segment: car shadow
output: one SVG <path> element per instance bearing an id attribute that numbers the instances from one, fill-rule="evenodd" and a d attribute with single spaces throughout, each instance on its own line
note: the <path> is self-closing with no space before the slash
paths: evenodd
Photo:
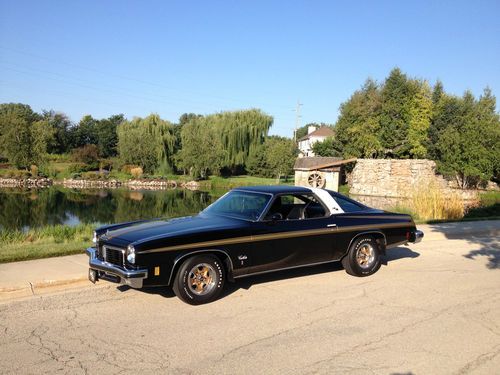
<path id="1" fill-rule="evenodd" d="M 441 233 L 448 239 L 459 239 L 467 241 L 472 245 L 479 246 L 479 249 L 472 250 L 463 256 L 468 259 L 475 260 L 485 257 L 487 261 L 486 266 L 490 270 L 500 269 L 500 242 L 497 235 L 500 231 L 500 220 L 489 220 L 487 221 L 476 221 L 449 223 L 441 223 L 429 225 L 431 231 Z"/>
<path id="2" fill-rule="evenodd" d="M 223 298 L 232 294 L 241 289 L 247 290 L 256 285 L 270 283 L 275 281 L 284 280 L 295 278 L 305 277 L 327 273 L 343 271 L 342 262 L 333 262 L 314 266 L 310 266 L 278 271 L 257 275 L 250 276 L 238 279 L 234 282 L 226 283 L 224 290 L 219 298 Z M 397 247 L 387 251 L 386 255 L 382 255 L 382 265 L 387 266 L 389 262 L 395 261 L 406 258 L 417 258 L 420 254 L 406 247 Z M 159 295 L 166 298 L 176 297 L 171 287 L 145 287 L 140 290 L 145 293 Z M 121 285 L 116 288 L 121 292 L 125 292 L 132 288 L 126 285 Z"/>
<path id="3" fill-rule="evenodd" d="M 386 254 L 382 257 L 382 264 L 386 266 L 388 265 L 388 262 L 395 261 L 400 259 L 409 258 L 416 258 L 420 256 L 420 253 L 414 251 L 407 247 L 400 246 L 400 247 L 393 248 L 386 250 Z"/>

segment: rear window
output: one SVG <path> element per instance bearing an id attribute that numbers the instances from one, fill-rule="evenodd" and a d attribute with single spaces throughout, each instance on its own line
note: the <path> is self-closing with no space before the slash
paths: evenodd
<path id="1" fill-rule="evenodd" d="M 352 200 L 341 197 L 331 194 L 332 196 L 344 212 L 353 212 L 365 210 L 364 206 L 359 204 Z"/>

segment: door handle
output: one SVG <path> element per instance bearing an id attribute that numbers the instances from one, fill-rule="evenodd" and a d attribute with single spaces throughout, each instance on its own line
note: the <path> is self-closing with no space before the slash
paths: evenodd
<path id="1" fill-rule="evenodd" d="M 328 224 L 327 227 L 337 227 L 337 224 Z"/>

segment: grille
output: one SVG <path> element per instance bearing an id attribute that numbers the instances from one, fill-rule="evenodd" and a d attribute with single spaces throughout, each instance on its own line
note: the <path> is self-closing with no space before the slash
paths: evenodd
<path id="1" fill-rule="evenodd" d="M 122 266 L 124 265 L 124 251 L 120 249 L 116 249 L 107 247 L 108 246 L 103 246 L 100 251 L 99 254 L 99 258 L 104 261 L 117 265 Z"/>

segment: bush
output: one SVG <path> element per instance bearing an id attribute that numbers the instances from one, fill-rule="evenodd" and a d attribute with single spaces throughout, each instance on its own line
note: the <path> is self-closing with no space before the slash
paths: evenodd
<path id="1" fill-rule="evenodd" d="M 34 178 L 38 177 L 39 170 L 37 166 L 35 165 L 31 165 L 30 169 L 31 177 L 35 177 Z"/>
<path id="2" fill-rule="evenodd" d="M 58 173 L 57 169 L 55 167 L 51 166 L 41 167 L 39 174 L 43 175 L 45 177 L 54 179 L 57 177 Z"/>
<path id="3" fill-rule="evenodd" d="M 6 178 L 21 179 L 26 179 L 30 177 L 31 175 L 31 173 L 30 172 L 25 170 L 9 169 L 3 173 L 3 176 Z"/>
<path id="4" fill-rule="evenodd" d="M 122 166 L 121 171 L 124 173 L 131 174 L 131 171 L 132 169 L 141 168 L 141 167 L 137 165 L 126 164 Z"/>
<path id="5" fill-rule="evenodd" d="M 134 177 L 132 178 L 140 178 L 143 174 L 143 169 L 140 167 L 135 167 L 137 168 L 133 168 L 130 170 L 130 174 Z"/>
<path id="6" fill-rule="evenodd" d="M 88 171 L 90 168 L 90 166 L 84 163 L 73 163 L 75 164 L 71 164 L 68 168 L 68 172 L 71 173 L 79 173 Z"/>
<path id="7" fill-rule="evenodd" d="M 77 148 L 72 150 L 72 159 L 73 161 L 90 165 L 95 169 L 97 169 L 99 164 L 99 151 L 97 146 L 93 144 L 88 144 L 84 146 L 79 148 Z"/>

